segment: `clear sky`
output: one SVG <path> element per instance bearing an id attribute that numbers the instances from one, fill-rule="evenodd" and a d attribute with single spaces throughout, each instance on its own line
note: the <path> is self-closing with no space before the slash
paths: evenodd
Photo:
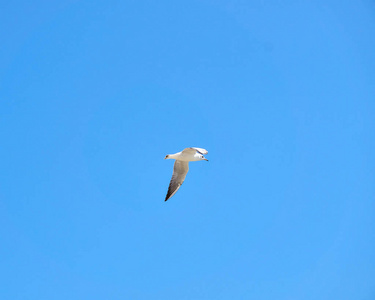
<path id="1" fill-rule="evenodd" d="M 0 299 L 23 299 L 182 299 L 373 300 L 375 295 L 375 3 L 369 0 L 341 1 L 254 0 L 128 1 L 93 0 L 89 1 L 1 1 L 0 18 L 0 167 Z M 164 202 L 174 163 L 162 158 L 190 146 L 207 148 L 209 162 L 192 162 L 184 184 L 169 201 Z"/>

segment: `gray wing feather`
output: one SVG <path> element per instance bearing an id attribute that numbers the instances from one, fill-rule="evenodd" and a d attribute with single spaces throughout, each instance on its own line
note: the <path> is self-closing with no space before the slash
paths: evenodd
<path id="1" fill-rule="evenodd" d="M 188 147 L 190 148 L 186 148 L 181 152 L 185 153 L 189 153 L 194 154 L 197 152 L 198 152 L 203 155 L 207 154 L 208 152 L 208 151 L 202 148 L 192 147 Z"/>
<path id="2" fill-rule="evenodd" d="M 174 195 L 180 187 L 184 181 L 187 173 L 189 169 L 188 164 L 188 162 L 176 160 L 174 164 L 174 168 L 172 178 L 170 182 L 167 194 L 165 200 L 166 201 Z"/>
<path id="3" fill-rule="evenodd" d="M 190 148 L 194 149 L 200 153 L 204 155 L 205 155 L 209 152 L 205 149 L 196 147 L 192 147 Z"/>

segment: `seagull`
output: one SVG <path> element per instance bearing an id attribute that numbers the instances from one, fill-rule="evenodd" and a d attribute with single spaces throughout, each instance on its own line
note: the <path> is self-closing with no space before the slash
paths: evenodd
<path id="1" fill-rule="evenodd" d="M 170 182 L 167 194 L 165 200 L 166 201 L 174 195 L 180 187 L 184 181 L 187 173 L 189 169 L 189 161 L 198 161 L 202 160 L 209 161 L 203 156 L 209 152 L 203 148 L 191 147 L 190 148 L 186 148 L 182 151 L 175 154 L 170 154 L 165 156 L 165 159 L 175 159 L 174 167 L 173 172 L 172 178 Z"/>

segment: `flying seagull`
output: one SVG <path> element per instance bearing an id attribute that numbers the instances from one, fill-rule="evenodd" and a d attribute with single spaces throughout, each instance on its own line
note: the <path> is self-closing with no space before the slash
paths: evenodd
<path id="1" fill-rule="evenodd" d="M 170 154 L 165 156 L 165 159 L 175 159 L 174 167 L 173 172 L 172 178 L 170 182 L 167 194 L 165 200 L 166 201 L 174 195 L 180 187 L 184 181 L 187 173 L 189 169 L 189 161 L 197 161 L 204 160 L 209 161 L 203 156 L 209 152 L 205 149 L 194 147 L 189 147 L 191 148 L 186 148 L 182 151 L 175 154 Z"/>

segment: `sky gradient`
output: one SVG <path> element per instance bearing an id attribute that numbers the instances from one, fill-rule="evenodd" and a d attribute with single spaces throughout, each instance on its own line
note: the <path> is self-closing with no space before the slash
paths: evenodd
<path id="1" fill-rule="evenodd" d="M 2 1 L 0 12 L 0 157 L 0 299 L 186 299 L 375 300 L 375 117 L 375 6 L 373 1 L 269 1 L 259 0 L 205 1 L 93 1 Z M 190 146 L 206 148 L 208 162 L 192 162 L 184 184 L 170 200 L 164 202 L 174 163 L 162 158 Z"/>

